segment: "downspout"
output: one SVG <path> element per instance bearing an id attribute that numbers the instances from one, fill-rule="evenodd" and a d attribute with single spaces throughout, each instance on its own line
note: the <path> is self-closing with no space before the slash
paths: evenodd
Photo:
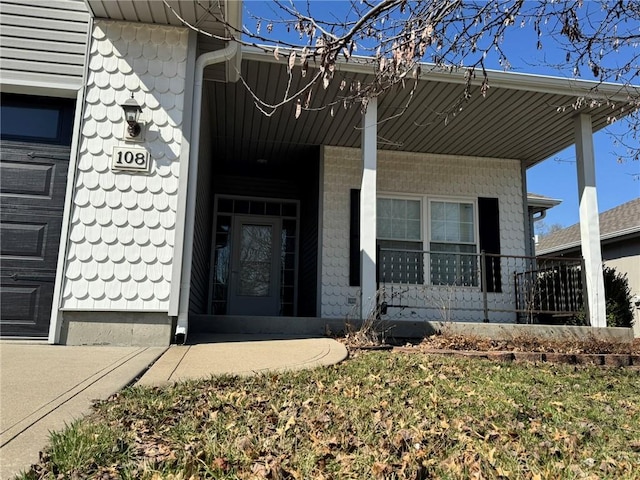
<path id="1" fill-rule="evenodd" d="M 535 213 L 530 213 L 530 220 L 529 225 L 530 230 L 529 234 L 530 240 L 530 252 L 526 253 L 527 256 L 536 257 L 536 248 L 538 241 L 538 236 L 535 232 L 535 223 L 542 220 L 546 217 L 547 209 L 542 209 L 537 217 Z"/>
<path id="2" fill-rule="evenodd" d="M 521 173 L 520 177 L 521 181 L 521 189 L 523 212 L 523 219 L 525 234 L 524 251 L 526 256 L 535 256 L 534 223 L 533 216 L 529 209 L 528 199 L 527 168 L 524 162 L 520 161 L 520 167 Z"/>
<path id="3" fill-rule="evenodd" d="M 195 221 L 195 212 L 197 192 L 197 179 L 199 155 L 200 131 L 204 70 L 207 66 L 231 60 L 235 55 L 239 54 L 238 45 L 235 41 L 230 43 L 223 49 L 201 54 L 196 61 L 195 68 L 191 126 L 189 162 L 187 185 L 186 191 L 187 201 L 185 214 L 184 239 L 180 285 L 178 318 L 175 333 L 175 342 L 181 344 L 186 341 L 188 329 L 188 318 L 193 249 L 193 240 Z"/>

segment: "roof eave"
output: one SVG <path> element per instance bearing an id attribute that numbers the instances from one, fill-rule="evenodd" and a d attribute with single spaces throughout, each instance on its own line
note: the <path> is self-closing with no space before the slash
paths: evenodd
<path id="1" fill-rule="evenodd" d="M 490 85 L 496 87 L 552 94 L 567 95 L 578 97 L 588 95 L 590 99 L 617 102 L 626 102 L 633 98 L 640 98 L 640 85 L 628 85 L 548 76 L 515 72 L 507 72 L 495 70 L 487 70 Z M 420 80 L 462 84 L 467 81 L 465 75 L 467 69 L 461 68 L 450 71 L 442 71 L 436 65 L 428 63 L 421 63 L 421 69 Z M 338 61 L 336 69 L 353 73 L 368 74 L 374 74 L 370 57 L 354 56 L 348 61 L 342 59 Z M 278 59 L 268 50 L 274 48 L 268 45 L 263 48 L 252 46 L 242 46 L 242 58 L 251 61 L 275 63 L 281 64 L 285 62 L 283 54 L 283 59 Z M 471 80 L 473 85 L 481 85 L 482 78 L 476 78 Z"/>
<path id="2" fill-rule="evenodd" d="M 544 249 L 540 249 L 536 248 L 536 256 L 540 256 L 552 254 L 558 254 L 559 252 L 568 251 L 575 249 L 581 246 L 580 240 L 575 242 L 571 242 L 557 247 L 553 247 Z"/>
<path id="3" fill-rule="evenodd" d="M 616 240 L 636 234 L 640 234 L 640 225 L 625 229 L 607 233 L 600 236 L 600 241 L 603 243 L 611 243 L 610 240 Z M 581 242 L 580 240 L 574 241 L 561 245 L 544 249 L 536 250 L 536 255 L 546 255 L 561 252 L 569 249 L 569 251 L 581 246 Z"/>
<path id="4" fill-rule="evenodd" d="M 548 209 L 556 206 L 563 202 L 562 200 L 554 199 L 534 199 L 528 198 L 527 201 L 529 207 L 537 208 L 541 208 Z"/>
<path id="5" fill-rule="evenodd" d="M 601 241 L 620 238 L 621 237 L 626 237 L 635 234 L 640 233 L 640 225 L 635 226 L 602 235 L 601 236 Z"/>

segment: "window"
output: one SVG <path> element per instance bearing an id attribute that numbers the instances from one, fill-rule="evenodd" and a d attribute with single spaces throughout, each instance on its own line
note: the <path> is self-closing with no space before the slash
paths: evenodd
<path id="1" fill-rule="evenodd" d="M 469 202 L 431 201 L 429 214 L 430 222 L 430 273 L 431 283 L 437 285 L 455 285 L 478 286 L 478 279 L 477 250 L 476 245 L 474 203 Z"/>
<path id="2" fill-rule="evenodd" d="M 421 234 L 421 204 L 420 200 L 381 198 L 377 200 L 377 217 L 378 238 L 405 241 L 420 241 L 422 237 Z"/>
<path id="3" fill-rule="evenodd" d="M 424 282 L 422 229 L 422 214 L 421 201 L 417 199 L 377 198 L 377 234 L 380 253 L 378 260 L 380 276 L 380 281 L 384 282 L 422 284 Z"/>
<path id="4" fill-rule="evenodd" d="M 428 200 L 425 196 L 415 198 L 377 198 L 377 241 L 379 250 L 378 265 L 378 281 L 385 283 L 479 286 L 479 269 L 477 215 L 477 201 L 439 200 L 441 199 Z M 424 213 L 422 205 L 429 205 Z M 496 220 L 495 231 L 499 227 Z"/>
<path id="5" fill-rule="evenodd" d="M 69 99 L 61 99 L 11 94 L 3 94 L 0 103 L 0 137 L 4 140 L 13 140 L 65 145 L 70 145 L 72 133 L 74 101 Z"/>

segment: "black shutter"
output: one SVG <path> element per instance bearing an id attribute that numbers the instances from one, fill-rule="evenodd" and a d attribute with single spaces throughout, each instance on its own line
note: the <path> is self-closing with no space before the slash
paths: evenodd
<path id="1" fill-rule="evenodd" d="M 488 254 L 500 254 L 501 250 L 500 245 L 499 203 L 497 198 L 486 198 L 480 197 L 478 200 L 479 230 L 480 250 Z M 502 292 L 501 283 L 500 257 L 486 256 L 484 266 L 486 272 L 487 286 L 487 292 Z"/>
<path id="2" fill-rule="evenodd" d="M 361 286 L 360 275 L 360 265 L 361 261 L 360 256 L 360 189 L 350 189 L 350 221 L 349 244 L 349 256 L 350 260 L 349 267 L 349 286 Z"/>

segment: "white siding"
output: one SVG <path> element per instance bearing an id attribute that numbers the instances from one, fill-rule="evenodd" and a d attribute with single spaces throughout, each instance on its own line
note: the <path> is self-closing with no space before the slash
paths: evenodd
<path id="1" fill-rule="evenodd" d="M 501 254 L 506 255 L 525 255 L 525 241 L 520 162 L 510 160 L 450 156 L 378 151 L 377 194 L 394 193 L 424 195 L 434 197 L 499 197 L 501 236 Z M 348 297 L 358 297 L 359 288 L 349 286 L 349 204 L 350 189 L 359 188 L 362 162 L 360 150 L 331 147 L 324 147 L 324 163 L 323 196 L 322 271 L 321 316 L 328 318 L 345 318 L 356 315 L 358 311 L 348 304 Z M 408 311 L 400 314 L 398 318 L 417 319 Z"/>
<path id="2" fill-rule="evenodd" d="M 51 86 L 62 88 L 77 89 L 81 87 L 84 68 L 89 16 L 83 0 L 52 0 L 32 1 L 0 0 L 1 27 L 0 32 L 0 75 L 3 84 Z"/>
<path id="3" fill-rule="evenodd" d="M 161 311 L 168 309 L 173 257 L 180 154 L 183 141 L 182 130 L 188 36 L 188 30 L 184 28 L 96 20 L 92 39 L 83 126 L 63 293 L 63 309 Z M 120 106 L 132 93 L 142 108 L 141 120 L 147 123 L 145 143 L 136 145 L 146 148 L 153 160 L 150 174 L 112 172 L 110 166 L 113 147 L 126 145 L 122 139 L 124 128 L 123 112 Z"/>
<path id="4" fill-rule="evenodd" d="M 631 239 L 625 249 L 624 245 L 620 250 L 616 249 L 615 245 L 603 245 L 603 250 L 604 264 L 608 267 L 615 268 L 617 272 L 626 274 L 630 291 L 632 298 L 632 307 L 634 314 L 634 320 L 633 329 L 635 337 L 640 338 L 640 307 L 636 307 L 634 297 L 640 297 L 640 242 L 636 241 L 634 245 Z"/>

